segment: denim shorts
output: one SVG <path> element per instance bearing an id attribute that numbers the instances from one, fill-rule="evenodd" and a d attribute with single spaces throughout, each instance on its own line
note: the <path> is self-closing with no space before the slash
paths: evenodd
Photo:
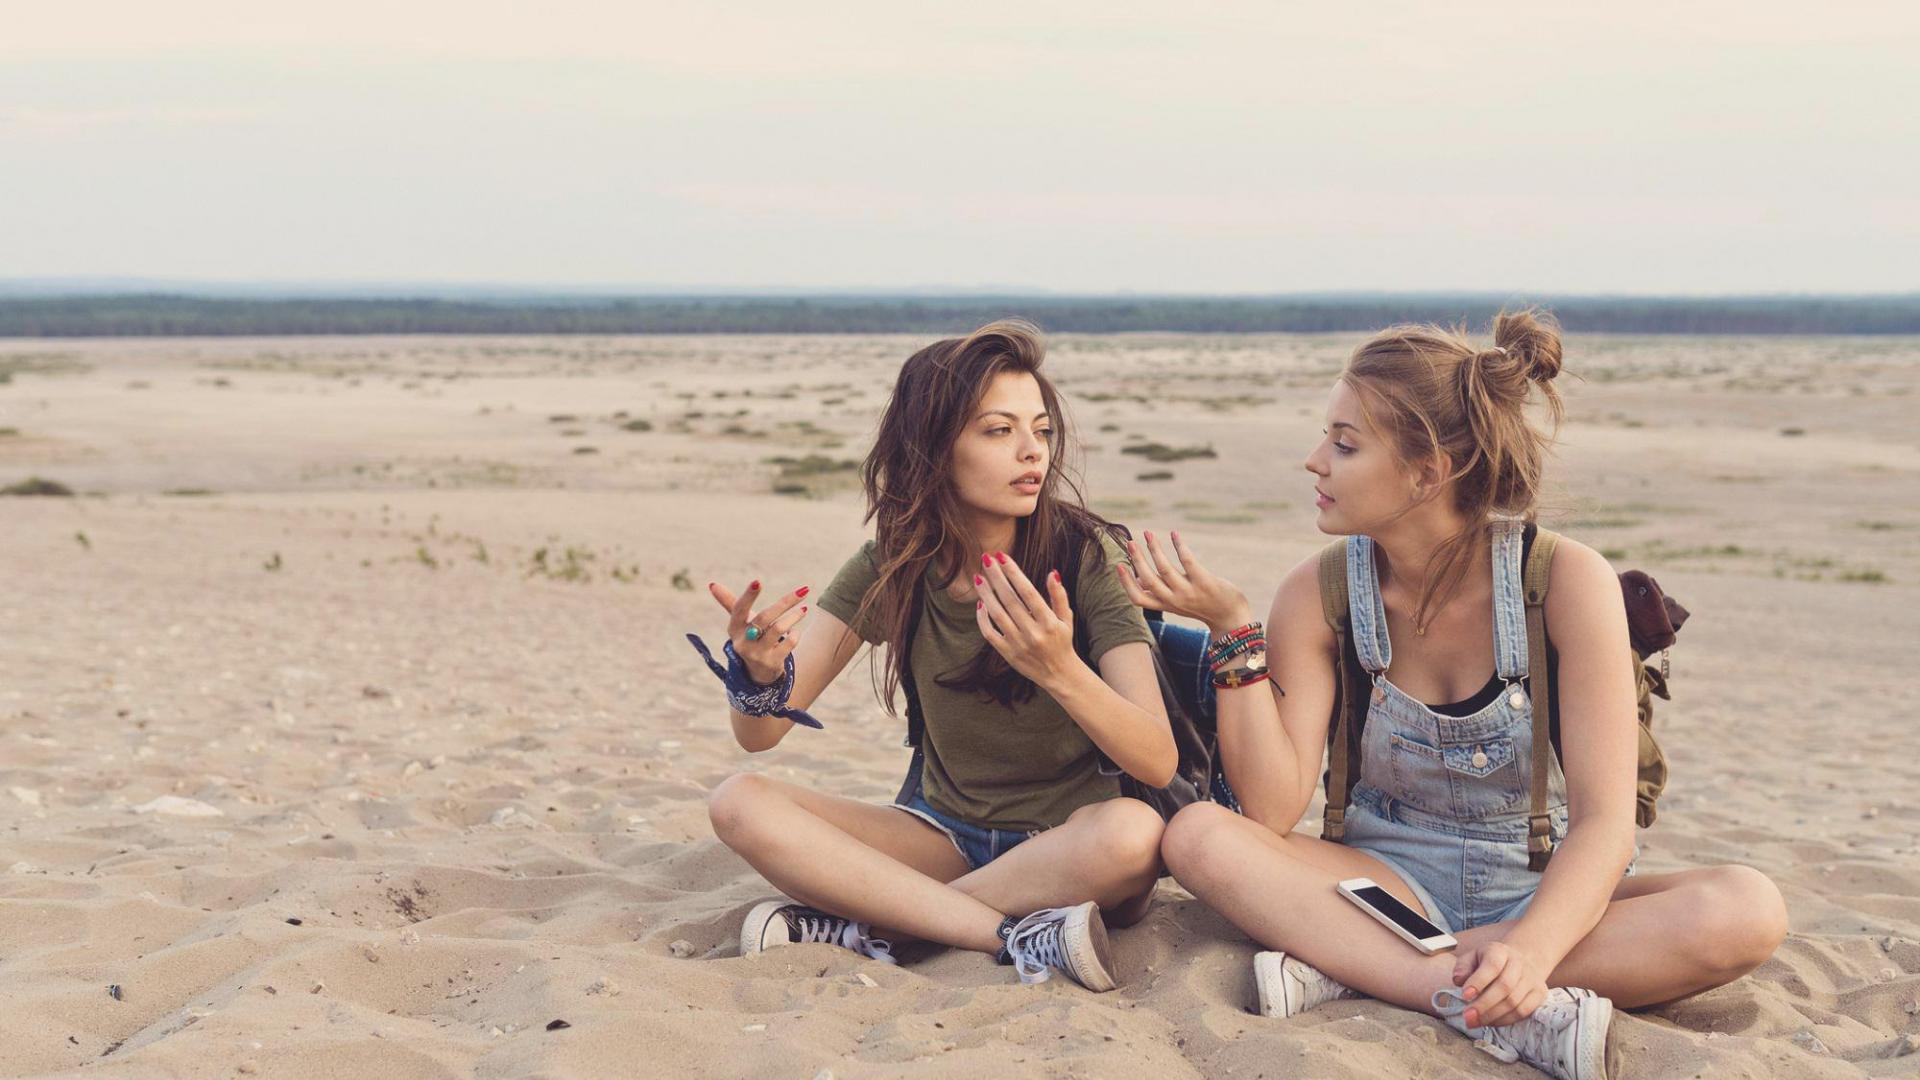
<path id="1" fill-rule="evenodd" d="M 979 869 L 1041 831 L 1004 830 L 984 827 L 941 813 L 930 806 L 921 792 L 916 790 L 907 802 L 894 804 L 896 808 L 923 820 L 946 835 L 971 869 Z"/>

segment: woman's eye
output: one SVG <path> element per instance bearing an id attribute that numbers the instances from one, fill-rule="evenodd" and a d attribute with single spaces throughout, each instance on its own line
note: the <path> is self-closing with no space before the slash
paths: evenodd
<path id="1" fill-rule="evenodd" d="M 989 429 L 988 434 L 996 436 L 1010 434 L 1011 429 L 1006 427 L 998 427 Z"/>
<path id="2" fill-rule="evenodd" d="M 1050 438 L 1053 433 L 1053 429 L 1049 428 L 1037 429 L 1035 434 L 1044 438 Z"/>
<path id="3" fill-rule="evenodd" d="M 1337 451 L 1343 454 L 1350 454 L 1354 452 L 1356 448 L 1335 441 L 1334 447 Z"/>

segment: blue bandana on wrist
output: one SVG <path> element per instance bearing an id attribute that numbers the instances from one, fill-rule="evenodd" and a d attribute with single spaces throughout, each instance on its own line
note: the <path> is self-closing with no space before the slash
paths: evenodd
<path id="1" fill-rule="evenodd" d="M 723 652 L 729 662 L 724 668 L 713 657 L 709 649 L 697 635 L 688 633 L 687 638 L 709 667 L 724 684 L 731 707 L 741 714 L 751 716 L 778 716 L 804 726 L 819 729 L 824 726 L 804 710 L 786 707 L 794 682 L 795 665 L 791 652 L 786 657 L 782 676 L 774 684 L 762 685 L 753 680 L 729 639 L 723 643 Z"/>

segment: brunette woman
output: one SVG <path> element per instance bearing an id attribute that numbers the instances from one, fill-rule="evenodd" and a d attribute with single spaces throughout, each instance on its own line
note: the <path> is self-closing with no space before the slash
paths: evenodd
<path id="1" fill-rule="evenodd" d="M 1153 787 L 1165 785 L 1176 769 L 1176 751 L 1158 688 L 1145 621 L 1108 566 L 1124 558 L 1108 524 L 1086 510 L 1059 466 L 1070 442 L 1059 396 L 1041 370 L 1045 346 L 1036 328 L 1004 321 L 918 351 L 903 366 L 862 474 L 874 538 L 851 556 L 811 606 L 806 587 L 770 596 L 754 581 L 739 596 L 716 584 L 709 591 L 728 614 L 728 681 L 735 738 L 750 753 L 768 751 L 811 718 L 803 711 L 867 643 L 886 647 L 880 697 L 890 710 L 899 687 L 916 696 L 924 723 L 920 772 L 895 805 L 876 805 L 746 771 L 713 790 L 709 812 L 717 835 L 787 897 L 755 907 L 742 927 L 742 953 L 803 941 L 829 941 L 884 960 L 902 940 L 917 939 L 996 955 L 1031 983 L 1058 969 L 1093 991 L 1115 986 L 1105 928 L 1140 919 L 1160 870 L 1161 817 L 1145 803 L 1124 797 L 1102 758 Z M 1061 572 L 1071 565 L 1078 589 L 1069 597 Z"/>

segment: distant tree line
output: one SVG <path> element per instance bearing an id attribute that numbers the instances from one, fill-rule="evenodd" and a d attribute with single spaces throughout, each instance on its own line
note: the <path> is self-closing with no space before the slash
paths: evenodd
<path id="1" fill-rule="evenodd" d="M 172 295 L 134 295 L 0 298 L 0 337 L 461 334 L 818 333 L 957 333 L 1007 315 L 1026 317 L 1050 332 L 1306 332 L 1362 331 L 1407 321 L 1484 326 L 1498 310 L 1532 301 L 1552 309 L 1569 331 L 1663 334 L 1920 334 L 1920 294 L 1864 297 L 1730 297 L 1726 298 L 1508 297 L 1487 294 L 1357 295 L 1226 297 L 1145 297 L 983 296 L 948 297 L 820 296 L 553 297 L 475 300 L 419 298 L 224 298 Z"/>

